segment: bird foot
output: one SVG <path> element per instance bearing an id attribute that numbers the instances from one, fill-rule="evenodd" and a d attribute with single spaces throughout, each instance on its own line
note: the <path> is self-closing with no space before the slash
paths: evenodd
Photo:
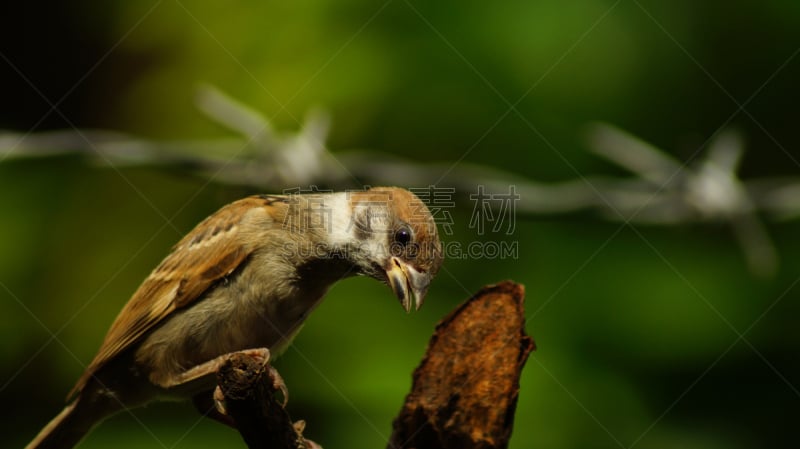
<path id="1" fill-rule="evenodd" d="M 221 356 L 218 366 L 225 362 L 227 362 L 243 356 L 247 357 L 255 362 L 263 368 L 265 373 L 268 377 L 273 390 L 280 390 L 280 396 L 278 400 L 283 408 L 287 405 L 289 396 L 288 389 L 282 377 L 277 370 L 268 363 L 270 359 L 270 353 L 268 349 L 264 348 L 255 348 L 235 352 Z M 220 387 L 218 386 L 214 389 L 213 396 L 214 406 L 219 413 L 223 415 L 227 414 L 225 406 L 225 397 Z"/>

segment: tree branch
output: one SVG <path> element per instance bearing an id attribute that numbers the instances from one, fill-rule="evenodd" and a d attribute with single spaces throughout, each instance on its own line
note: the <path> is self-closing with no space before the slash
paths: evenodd
<path id="1" fill-rule="evenodd" d="M 524 289 L 522 285 L 508 281 L 485 287 L 446 317 L 439 323 L 431 340 L 425 357 L 413 374 L 413 388 L 395 422 L 389 448 L 436 448 L 483 449 L 506 448 L 510 438 L 519 390 L 520 373 L 529 354 L 535 347 L 533 340 L 524 332 L 525 318 L 523 307 Z"/>
<path id="2" fill-rule="evenodd" d="M 218 385 L 224 399 L 225 414 L 233 420 L 237 429 L 250 449 L 272 448 L 289 449 L 302 449 L 318 447 L 313 443 L 306 440 L 302 437 L 303 421 L 293 424 L 282 403 L 275 396 L 277 379 L 273 370 L 244 353 L 234 353 L 219 370 L 217 374 Z"/>

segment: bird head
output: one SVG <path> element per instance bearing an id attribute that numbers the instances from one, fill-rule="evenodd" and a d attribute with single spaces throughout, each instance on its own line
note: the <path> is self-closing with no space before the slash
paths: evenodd
<path id="1" fill-rule="evenodd" d="M 431 281 L 438 271 L 443 261 L 442 246 L 433 216 L 427 207 L 416 195 L 404 189 L 393 187 L 376 187 L 365 191 L 351 192 L 350 203 L 354 228 L 353 233 L 360 248 L 354 261 L 361 274 L 370 276 L 389 285 L 405 310 L 409 313 L 413 306 L 417 311 L 422 305 Z"/>

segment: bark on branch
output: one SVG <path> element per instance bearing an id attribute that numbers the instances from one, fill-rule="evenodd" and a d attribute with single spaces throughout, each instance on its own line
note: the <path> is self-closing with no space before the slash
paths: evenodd
<path id="1" fill-rule="evenodd" d="M 522 285 L 507 281 L 499 284 L 485 287 L 446 317 L 439 323 L 431 340 L 425 357 L 413 375 L 413 388 L 395 422 L 389 448 L 444 448 L 475 449 L 506 448 L 510 438 L 519 390 L 519 381 L 521 370 L 530 352 L 535 349 L 535 343 L 524 331 L 525 317 L 523 307 L 524 289 Z"/>

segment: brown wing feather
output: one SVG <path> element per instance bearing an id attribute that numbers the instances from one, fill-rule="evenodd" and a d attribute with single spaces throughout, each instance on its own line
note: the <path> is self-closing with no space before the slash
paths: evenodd
<path id="1" fill-rule="evenodd" d="M 239 225 L 247 211 L 255 207 L 275 207 L 276 201 L 282 201 L 282 197 L 256 196 L 243 199 L 227 205 L 200 223 L 175 246 L 172 251 L 146 279 L 118 315 L 108 332 L 98 353 L 70 393 L 69 397 L 82 390 L 88 381 L 103 365 L 140 340 L 143 335 L 176 310 L 189 304 L 200 297 L 217 281 L 233 272 L 247 257 L 253 249 L 246 246 L 240 237 Z"/>

